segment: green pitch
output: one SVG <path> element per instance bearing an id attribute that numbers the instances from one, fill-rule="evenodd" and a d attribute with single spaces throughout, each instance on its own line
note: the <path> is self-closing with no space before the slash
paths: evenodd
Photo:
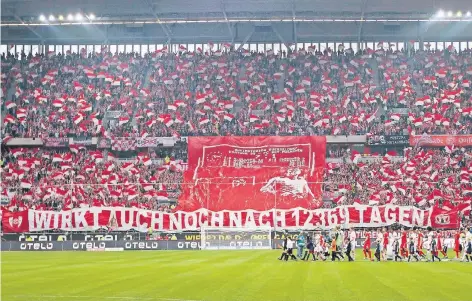
<path id="1" fill-rule="evenodd" d="M 235 300 L 370 300 L 374 301 L 393 300 L 433 301 L 472 300 L 472 263 L 453 262 L 425 263 L 365 262 L 358 253 L 359 262 L 281 262 L 277 260 L 280 251 L 143 251 L 121 252 L 2 252 L 1 301 L 126 301 L 139 300 L 160 301 L 207 300 L 212 301 Z"/>

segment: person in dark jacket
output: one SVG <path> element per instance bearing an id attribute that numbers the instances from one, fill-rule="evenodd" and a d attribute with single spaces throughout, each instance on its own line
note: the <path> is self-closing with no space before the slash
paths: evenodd
<path id="1" fill-rule="evenodd" d="M 467 236 L 469 237 L 466 237 L 465 250 L 465 258 L 468 262 L 472 262 L 472 238 L 471 236 Z M 472 233 L 472 229 L 471 228 L 470 233 Z"/>
<path id="2" fill-rule="evenodd" d="M 351 255 L 352 248 L 352 244 L 353 245 L 351 240 L 349 239 L 347 244 L 345 253 L 348 258 L 348 261 L 354 261 L 354 260 Z"/>
<path id="3" fill-rule="evenodd" d="M 310 257 L 310 253 L 312 256 L 312 261 L 315 261 L 316 259 L 314 253 L 314 246 L 313 239 L 310 237 L 312 236 L 307 235 L 307 250 L 305 250 L 305 252 L 304 256 L 302 260 L 304 260 L 308 261 Z"/>
<path id="4" fill-rule="evenodd" d="M 399 261 L 403 261 L 403 257 L 401 256 L 400 255 L 401 250 L 399 241 L 397 240 L 399 239 L 395 239 L 393 245 L 393 249 L 395 256 L 394 260 L 396 261 L 401 260 Z"/>
<path id="5" fill-rule="evenodd" d="M 437 242 L 434 236 L 433 235 L 431 242 L 430 248 L 431 252 L 431 258 L 434 263 L 435 259 L 438 259 L 439 263 L 441 260 L 438 256 L 438 253 Z"/>
<path id="6" fill-rule="evenodd" d="M 420 260 L 415 247 L 415 243 L 413 239 L 411 237 L 409 240 L 408 247 L 409 251 L 408 262 L 410 262 L 412 257 L 418 261 Z"/>
<path id="7" fill-rule="evenodd" d="M 283 260 L 287 251 L 287 234 L 288 233 L 284 232 L 284 238 L 282 248 L 283 250 L 281 255 L 279 259 L 278 257 L 278 260 Z"/>
<path id="8" fill-rule="evenodd" d="M 378 235 L 376 241 L 376 247 L 374 255 L 378 262 L 379 261 L 380 263 L 381 259 L 381 252 L 382 240 L 382 236 L 380 235 Z"/>

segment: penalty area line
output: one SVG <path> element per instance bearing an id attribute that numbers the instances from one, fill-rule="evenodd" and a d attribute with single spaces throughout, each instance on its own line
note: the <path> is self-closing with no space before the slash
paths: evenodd
<path id="1" fill-rule="evenodd" d="M 173 298 L 147 297 L 131 297 L 125 296 L 121 297 L 115 296 L 88 296 L 82 295 L 84 296 L 72 295 L 16 295 L 12 296 L 14 299 L 29 298 L 27 300 L 31 300 L 54 299 L 81 299 L 102 300 L 100 299 L 107 300 L 145 300 L 166 301 L 204 301 L 202 300 L 183 299 Z"/>

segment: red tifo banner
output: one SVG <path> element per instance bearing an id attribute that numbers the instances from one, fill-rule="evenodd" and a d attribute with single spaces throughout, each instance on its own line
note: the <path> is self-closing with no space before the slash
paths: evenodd
<path id="1" fill-rule="evenodd" d="M 319 208 L 322 203 L 322 192 L 323 170 L 325 165 L 326 137 L 300 136 L 302 137 L 189 137 L 188 144 L 189 168 L 184 177 L 183 191 L 179 198 L 179 209 L 185 211 L 194 211 L 201 208 L 217 211 L 226 210 L 244 210 L 251 209 L 263 211 L 275 208 L 284 209 L 300 207 L 311 209 Z"/>
<path id="2" fill-rule="evenodd" d="M 357 206 L 342 206 L 330 209 L 321 209 L 309 210 L 301 208 L 295 208 L 286 210 L 278 209 L 263 211 L 246 210 L 236 211 L 222 211 L 216 212 L 203 209 L 192 212 L 180 212 L 169 213 L 132 208 L 102 207 L 79 208 L 68 211 L 40 211 L 30 210 L 19 212 L 3 212 L 3 228 L 5 233 L 41 231 L 56 229 L 60 229 L 64 231 L 89 231 L 113 225 L 114 230 L 126 231 L 132 229 L 145 233 L 150 227 L 155 231 L 199 230 L 202 226 L 223 227 L 242 227 L 251 228 L 263 226 L 290 229 L 331 229 L 336 225 L 342 225 L 346 227 L 378 227 L 398 224 L 408 227 L 416 226 L 449 229 L 458 228 L 460 224 L 459 211 L 434 208 L 427 210 L 422 210 L 415 207 L 401 206 L 373 206 L 359 205 Z"/>

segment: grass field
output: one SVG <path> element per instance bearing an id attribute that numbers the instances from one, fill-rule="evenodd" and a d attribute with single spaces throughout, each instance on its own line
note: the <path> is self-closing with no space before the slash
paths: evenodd
<path id="1" fill-rule="evenodd" d="M 216 301 L 229 300 L 361 300 L 402 300 L 427 301 L 472 300 L 472 263 L 453 262 L 425 263 L 366 262 L 362 259 L 356 262 L 281 262 L 276 259 L 280 251 L 145 251 L 123 252 L 2 252 L 2 301 L 75 301 L 88 300 L 92 301 L 149 300 L 163 301 L 202 300 Z"/>

